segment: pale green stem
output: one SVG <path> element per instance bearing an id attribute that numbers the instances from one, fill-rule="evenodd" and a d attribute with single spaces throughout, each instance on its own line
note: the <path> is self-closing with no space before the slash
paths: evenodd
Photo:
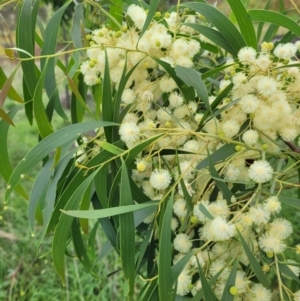
<path id="1" fill-rule="evenodd" d="M 257 189 L 253 194 L 251 197 L 243 207 L 243 208 L 239 210 L 239 212 L 235 215 L 231 221 L 232 224 L 245 210 L 246 210 L 251 203 L 256 197 L 260 191 L 262 186 L 262 184 L 260 183 L 257 188 Z"/>
<path id="2" fill-rule="evenodd" d="M 178 0 L 177 2 L 176 13 L 177 11 L 176 21 L 176 25 L 174 35 L 174 40 L 176 40 L 177 31 L 177 27 L 179 22 L 179 12 L 180 2 L 182 1 Z"/>
<path id="3" fill-rule="evenodd" d="M 278 160 L 278 163 L 276 167 L 276 171 L 274 172 L 279 173 L 281 171 L 282 167 L 283 164 L 285 160 L 281 158 L 281 159 Z M 275 189 L 276 185 L 276 180 L 274 179 L 273 181 L 270 189 L 270 193 L 271 195 L 274 194 Z"/>
<path id="4" fill-rule="evenodd" d="M 102 13 L 108 18 L 112 20 L 116 26 L 117 25 L 120 29 L 122 28 L 122 24 L 121 24 L 112 16 L 104 9 L 97 3 L 93 1 L 89 0 L 84 1 L 92 5 L 93 5 L 98 8 L 101 12 Z"/>
<path id="5" fill-rule="evenodd" d="M 282 286 L 282 282 L 280 273 L 279 269 L 277 256 L 274 253 L 274 258 L 276 269 L 277 278 L 279 287 L 280 300 L 284 300 L 283 295 Z"/>

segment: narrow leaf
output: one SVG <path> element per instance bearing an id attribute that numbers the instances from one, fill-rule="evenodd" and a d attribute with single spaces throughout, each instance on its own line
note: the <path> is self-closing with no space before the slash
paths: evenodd
<path id="1" fill-rule="evenodd" d="M 74 246 L 75 251 L 78 258 L 86 270 L 88 272 L 95 277 L 98 277 L 96 273 L 92 271 L 93 267 L 93 264 L 90 259 L 88 255 L 86 247 L 83 240 L 80 228 L 80 225 L 77 219 L 74 219 L 71 227 L 72 239 Z"/>
<path id="2" fill-rule="evenodd" d="M 217 45 L 228 52 L 234 56 L 238 53 L 237 52 L 226 39 L 220 32 L 214 29 L 204 25 L 193 23 L 185 23 L 185 26 L 188 26 L 199 32 Z"/>
<path id="3" fill-rule="evenodd" d="M 242 47 L 247 46 L 243 37 L 234 25 L 224 14 L 214 7 L 210 5 L 203 3 L 187 3 L 182 5 L 198 12 L 204 16 L 208 20 L 213 24 L 224 37 L 235 51 L 236 54 Z"/>
<path id="4" fill-rule="evenodd" d="M 22 3 L 19 14 L 17 21 L 18 20 L 16 32 L 16 40 L 17 48 L 24 50 L 24 51 L 18 50 L 19 58 L 27 58 L 34 55 L 34 42 L 33 38 L 35 33 L 35 23 L 32 23 L 36 17 L 32 16 L 33 13 L 32 8 L 32 0 L 26 0 Z M 25 81 L 30 95 L 33 96 L 36 85 L 38 81 L 37 79 L 36 68 L 34 60 L 28 60 L 26 61 L 22 61 L 22 67 Z M 36 1 L 37 4 L 39 1 Z"/>
<path id="5" fill-rule="evenodd" d="M 172 213 L 174 197 L 174 189 L 172 194 L 168 201 L 164 214 L 161 215 L 160 222 L 160 230 L 161 230 L 159 242 L 159 247 L 158 270 L 158 280 L 159 300 L 171 300 L 172 293 L 171 272 L 172 254 L 171 231 L 171 227 Z"/>
<path id="6" fill-rule="evenodd" d="M 15 75 L 20 65 L 21 64 L 18 64 L 2 87 L 1 91 L 0 92 L 0 109 L 1 109 L 8 95 L 11 90 L 12 87 L 11 86 Z M 22 100 L 21 103 L 23 102 Z"/>
<path id="7" fill-rule="evenodd" d="M 119 0 L 111 0 L 110 8 L 109 12 L 111 16 L 121 24 L 122 24 L 123 14 L 123 1 Z M 119 26 L 112 20 L 111 19 L 110 24 L 113 30 L 119 30 Z"/>
<path id="8" fill-rule="evenodd" d="M 56 227 L 53 239 L 52 246 L 52 257 L 54 266 L 56 271 L 60 277 L 63 283 L 65 283 L 65 262 L 64 258 L 66 246 L 69 236 L 71 230 L 71 226 L 74 218 L 66 215 L 62 215 Z M 77 189 L 75 189 L 73 194 L 67 203 L 65 209 L 70 209 L 78 207 L 84 193 L 89 186 L 93 179 L 95 175 L 98 171 L 96 171 L 85 179 Z"/>
<path id="9" fill-rule="evenodd" d="M 75 11 L 74 14 L 72 21 L 72 26 L 70 32 L 71 37 L 75 48 L 82 48 L 83 46 L 82 42 L 81 29 L 81 20 L 83 20 L 83 3 L 77 3 L 74 10 Z M 81 56 L 85 55 L 83 51 L 79 51 L 79 52 Z"/>
<path id="10" fill-rule="evenodd" d="M 279 200 L 284 203 L 290 206 L 299 210 L 300 210 L 300 200 L 298 198 L 294 198 L 282 195 L 280 195 Z"/>
<path id="11" fill-rule="evenodd" d="M 198 266 L 200 277 L 200 278 L 202 286 L 203 294 L 205 299 L 211 301 L 218 301 L 209 283 L 206 278 L 201 266 L 199 264 Z"/>
<path id="12" fill-rule="evenodd" d="M 249 260 L 251 266 L 258 279 L 263 286 L 269 289 L 270 283 L 263 271 L 257 260 L 251 251 L 243 237 L 241 233 L 237 230 L 239 238 L 241 242 L 245 252 Z"/>
<path id="13" fill-rule="evenodd" d="M 125 151 L 112 144 L 104 141 L 96 141 L 97 145 L 98 145 L 109 152 L 113 154 L 118 155 L 122 154 Z"/>
<path id="14" fill-rule="evenodd" d="M 15 126 L 13 122 L 7 113 L 1 108 L 0 111 L 0 118 L 7 122 L 9 124 L 13 126 Z"/>
<path id="15" fill-rule="evenodd" d="M 228 158 L 236 152 L 234 144 L 226 144 L 224 145 L 212 154 L 210 156 L 211 161 L 216 164 L 217 163 Z M 196 169 L 199 170 L 208 166 L 209 166 L 209 158 L 206 158 L 197 165 Z"/>
<path id="16" fill-rule="evenodd" d="M 140 39 L 142 36 L 148 28 L 150 24 L 153 19 L 153 17 L 156 12 L 157 7 L 159 2 L 159 0 L 151 0 L 149 3 L 149 7 L 147 13 L 147 17 L 144 24 L 140 34 Z"/>
<path id="17" fill-rule="evenodd" d="M 216 185 L 229 205 L 231 203 L 232 193 L 228 187 L 222 180 L 220 176 L 214 166 L 214 163 L 211 158 L 210 154 L 208 154 L 209 164 L 210 173 L 215 182 Z"/>
<path id="18" fill-rule="evenodd" d="M 249 16 L 252 21 L 256 21 L 267 22 L 280 26 L 289 30 L 294 33 L 298 36 L 300 36 L 300 26 L 294 21 L 290 18 L 286 16 L 281 13 L 273 12 L 275 11 L 261 10 L 249 10 L 248 13 Z"/>
<path id="19" fill-rule="evenodd" d="M 226 284 L 224 288 L 222 296 L 221 301 L 233 301 L 235 296 L 230 293 L 230 288 L 234 286 L 235 286 L 236 274 L 238 266 L 238 260 L 235 260 L 235 261 L 234 265 L 226 282 Z"/>
<path id="20" fill-rule="evenodd" d="M 120 251 L 124 275 L 129 287 L 129 291 L 128 294 L 129 300 L 133 300 L 134 293 L 135 271 L 135 233 L 133 213 L 129 212 L 119 215 L 120 231 Z M 128 176 L 127 168 L 123 159 L 122 160 L 121 180 L 120 185 L 120 206 L 132 206 L 133 202 L 131 191 L 130 184 Z"/>
<path id="21" fill-rule="evenodd" d="M 48 136 L 37 144 L 34 148 L 29 151 L 15 169 L 12 175 L 8 184 L 11 186 L 6 191 L 6 199 L 15 187 L 19 182 L 21 178 L 21 174 L 25 174 L 30 171 L 33 167 L 50 153 L 56 149 L 69 141 L 75 141 L 78 136 L 82 133 L 92 130 L 96 128 L 108 126 L 113 126 L 117 124 L 108 122 L 98 121 L 93 122 L 89 122 L 78 124 L 68 126 L 59 130 Z"/>
<path id="22" fill-rule="evenodd" d="M 113 103 L 111 87 L 110 74 L 109 64 L 107 52 L 105 52 L 105 65 L 103 82 L 102 99 L 102 108 L 103 120 L 106 121 L 113 121 Z M 103 131 L 105 131 L 105 135 L 108 142 L 113 142 L 112 139 L 112 132 L 110 128 L 107 128 Z"/>
<path id="23" fill-rule="evenodd" d="M 247 46 L 250 46 L 257 50 L 257 42 L 254 27 L 250 19 L 244 6 L 240 0 L 228 0 L 228 3 L 230 6 L 239 26 L 241 33 L 247 44 Z"/>
<path id="24" fill-rule="evenodd" d="M 3 120 L 0 120 L 0 156 L 1 157 L 0 162 L 0 174 L 6 182 L 9 182 L 9 179 L 13 171 L 13 169 L 11 165 L 9 156 L 8 152 L 7 137 L 10 124 Z M 18 193 L 26 199 L 28 199 L 28 196 L 24 189 L 19 185 L 15 187 L 15 189 Z M 9 118 L 13 119 L 15 115 L 19 110 L 22 106 L 18 106 L 14 108 L 8 113 Z"/>
<path id="25" fill-rule="evenodd" d="M 90 115 L 96 119 L 91 111 L 85 102 L 78 89 L 76 85 L 72 79 L 67 75 L 68 82 L 70 87 L 72 91 L 76 97 L 76 99 L 79 103 Z"/>
<path id="26" fill-rule="evenodd" d="M 61 210 L 64 214 L 75 217 L 82 218 L 97 219 L 104 218 L 127 213 L 140 210 L 146 208 L 150 207 L 157 206 L 157 203 L 153 202 L 152 203 L 132 205 L 121 206 L 117 207 L 110 208 L 98 210 L 94 210 L 74 211 L 69 211 Z"/>
<path id="27" fill-rule="evenodd" d="M 208 97 L 208 92 L 205 84 L 202 80 L 200 73 L 199 73 L 194 69 L 181 66 L 176 66 L 175 69 L 176 75 L 184 82 L 189 86 L 192 86 L 197 92 L 197 94 L 201 99 L 204 103 L 207 109 L 211 108 L 210 107 Z"/>
<path id="28" fill-rule="evenodd" d="M 11 99 L 16 101 L 20 103 L 23 103 L 24 101 L 19 95 L 14 88 L 10 85 L 9 89 L 7 93 L 7 96 L 11 98 Z M 0 65 L 0 89 L 4 89 L 3 87 L 5 86 L 8 80 L 4 72 L 3 71 L 2 67 Z M 14 77 L 15 74 L 11 74 L 9 77 Z M 12 72 L 14 73 L 16 73 L 15 72 L 17 68 Z M 0 93 L 0 95 L 2 94 L 2 90 Z M 1 102 L 1 97 L 0 98 L 0 104 Z M 4 97 L 3 99 L 5 99 Z"/>
<path id="29" fill-rule="evenodd" d="M 38 127 L 39 132 L 41 137 L 44 138 L 53 133 L 53 130 L 51 125 L 49 122 L 43 103 L 43 95 L 44 83 L 47 71 L 48 64 L 48 60 L 45 65 L 39 81 L 34 92 L 33 99 L 33 110 L 35 115 L 35 119 Z"/>

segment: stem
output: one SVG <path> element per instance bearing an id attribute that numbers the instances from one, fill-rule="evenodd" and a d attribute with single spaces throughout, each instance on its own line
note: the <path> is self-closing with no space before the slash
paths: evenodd
<path id="1" fill-rule="evenodd" d="M 182 1 L 178 0 L 177 2 L 176 11 L 177 14 L 176 19 L 176 25 L 174 33 L 174 42 L 176 39 L 177 32 L 177 28 L 179 21 L 179 12 L 180 2 Z"/>
<path id="2" fill-rule="evenodd" d="M 276 171 L 274 172 L 279 173 L 279 171 L 280 171 L 285 160 L 281 158 L 281 159 L 278 160 L 278 163 L 276 167 Z M 276 180 L 274 179 L 273 181 L 270 189 L 270 193 L 271 195 L 274 194 L 275 189 L 276 185 Z"/>
<path id="3" fill-rule="evenodd" d="M 284 300 L 283 295 L 282 286 L 282 282 L 279 269 L 277 256 L 274 253 L 275 264 L 276 268 L 276 272 L 279 286 L 280 299 L 283 300 Z"/>
<path id="4" fill-rule="evenodd" d="M 122 28 L 122 24 L 121 24 L 112 16 L 104 9 L 97 3 L 90 0 L 86 0 L 86 3 L 88 3 L 96 7 L 108 18 L 112 20 L 114 24 L 118 26 L 120 30 Z"/>
<path id="5" fill-rule="evenodd" d="M 254 199 L 257 196 L 261 189 L 262 185 L 261 183 L 260 183 L 257 188 L 257 189 L 253 194 L 251 197 L 243 207 L 244 208 L 240 209 L 238 213 L 232 218 L 231 223 L 233 223 L 243 212 L 249 205 Z"/>
<path id="6" fill-rule="evenodd" d="M 293 4 L 293 5 L 296 11 L 300 14 L 300 11 L 296 3 L 292 0 L 289 1 Z"/>

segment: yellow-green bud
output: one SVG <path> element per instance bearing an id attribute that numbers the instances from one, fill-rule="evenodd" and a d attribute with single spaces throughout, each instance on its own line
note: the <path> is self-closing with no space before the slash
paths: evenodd
<path id="1" fill-rule="evenodd" d="M 165 13 L 165 17 L 167 20 L 170 16 L 170 13 L 166 12 L 168 13 Z"/>
<path id="2" fill-rule="evenodd" d="M 96 84 L 101 84 L 102 81 L 99 77 L 96 81 Z"/>
<path id="3" fill-rule="evenodd" d="M 160 47 L 161 45 L 160 41 L 156 41 L 155 44 L 156 47 Z"/>
<path id="4" fill-rule="evenodd" d="M 231 101 L 231 99 L 230 98 L 226 98 L 225 101 L 226 103 L 230 103 Z"/>
<path id="5" fill-rule="evenodd" d="M 159 12 L 156 12 L 155 16 L 157 17 L 161 17 L 161 12 L 157 11 Z"/>
<path id="6" fill-rule="evenodd" d="M 236 151 L 241 151 L 242 150 L 242 146 L 238 145 L 236 145 L 235 148 Z"/>
<path id="7" fill-rule="evenodd" d="M 262 144 L 261 148 L 264 150 L 266 150 L 268 147 L 268 145 L 266 144 Z"/>
<path id="8" fill-rule="evenodd" d="M 127 32 L 128 28 L 127 25 L 123 25 L 125 26 L 122 26 L 122 30 L 123 32 Z"/>
<path id="9" fill-rule="evenodd" d="M 104 33 L 100 31 L 99 31 L 98 35 L 99 37 L 103 37 L 104 35 Z"/>
<path id="10" fill-rule="evenodd" d="M 172 126 L 172 122 L 170 121 L 166 121 L 165 124 L 166 129 L 167 128 L 171 128 Z"/>
<path id="11" fill-rule="evenodd" d="M 270 269 L 269 265 L 265 264 L 264 264 L 262 268 L 264 273 L 270 272 L 269 271 Z"/>
<path id="12" fill-rule="evenodd" d="M 273 252 L 267 252 L 266 255 L 268 258 L 273 258 L 274 254 Z"/>
<path id="13" fill-rule="evenodd" d="M 94 41 L 90 41 L 89 44 L 90 46 L 95 45 L 95 42 Z"/>
<path id="14" fill-rule="evenodd" d="M 191 290 L 193 289 L 193 284 L 190 283 L 188 286 L 188 289 Z"/>
<path id="15" fill-rule="evenodd" d="M 191 215 L 190 222 L 193 224 L 197 224 L 198 222 L 198 218 L 197 217 L 193 215 L 192 217 Z"/>
<path id="16" fill-rule="evenodd" d="M 230 287 L 230 291 L 229 289 L 231 295 L 235 296 L 236 295 L 238 294 L 238 290 L 236 286 L 234 286 Z"/>
<path id="17" fill-rule="evenodd" d="M 87 40 L 91 40 L 92 36 L 89 34 L 87 34 L 86 37 Z"/>
<path id="18" fill-rule="evenodd" d="M 92 68 L 95 66 L 95 63 L 92 61 L 89 62 L 89 67 Z"/>
<path id="19" fill-rule="evenodd" d="M 114 37 L 117 38 L 121 37 L 122 36 L 122 32 L 120 31 L 118 31 L 114 33 Z"/>
<path id="20" fill-rule="evenodd" d="M 283 64 L 287 65 L 290 61 L 289 59 L 285 59 L 283 62 Z"/>

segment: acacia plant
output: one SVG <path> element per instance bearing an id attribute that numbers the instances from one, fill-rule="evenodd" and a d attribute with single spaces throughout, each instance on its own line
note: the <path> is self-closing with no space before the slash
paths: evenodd
<path id="1" fill-rule="evenodd" d="M 281 216 L 282 206 L 300 207 L 296 192 L 299 186 L 300 82 L 299 62 L 300 44 L 295 38 L 300 35 L 300 26 L 290 18 L 280 0 L 280 12 L 269 11 L 270 0 L 264 10 L 247 10 L 241 0 L 226 0 L 232 11 L 228 17 L 215 7 L 203 1 L 180 3 L 166 12 L 157 12 L 158 0 L 150 1 L 150 6 L 142 1 L 75 1 L 70 37 L 65 48 L 58 47 L 60 24 L 64 12 L 72 2 L 68 2 L 55 12 L 45 28 L 37 19 L 39 1 L 24 0 L 19 6 L 15 48 L 6 50 L 7 58 L 19 61 L 23 72 L 23 99 L 11 88 L 15 70 L 3 84 L 1 95 L 2 105 L 6 96 L 23 103 L 7 113 L 1 108 L 1 154 L 0 171 L 7 183 L 6 201 L 13 192 L 28 197 L 21 185 L 36 165 L 42 162 L 39 173 L 35 177 L 29 197 L 29 222 L 31 231 L 35 232 L 35 218 L 42 222 L 42 236 L 53 234 L 52 257 L 56 273 L 65 281 L 65 257 L 72 244 L 77 256 L 87 271 L 97 276 L 94 263 L 98 258 L 93 246 L 100 227 L 107 237 L 106 251 L 115 250 L 120 256 L 125 285 L 126 299 L 143 301 L 158 300 L 236 300 L 300 300 L 299 263 L 288 258 L 293 252 L 300 255 L 300 246 L 289 239 L 296 226 Z M 29 123 L 37 122 L 39 141 L 13 171 L 10 165 L 4 138 L 15 113 L 21 108 L 25 110 Z M 61 105 L 60 86 L 67 86 L 72 94 L 70 114 Z M 55 113 L 72 124 L 54 131 L 51 121 Z M 66 66 L 62 59 L 67 52 L 70 56 Z M 285 33 L 274 39 L 278 29 Z M 37 56 L 34 52 L 40 48 L 42 52 Z M 139 276 L 139 287 L 135 284 Z"/>

